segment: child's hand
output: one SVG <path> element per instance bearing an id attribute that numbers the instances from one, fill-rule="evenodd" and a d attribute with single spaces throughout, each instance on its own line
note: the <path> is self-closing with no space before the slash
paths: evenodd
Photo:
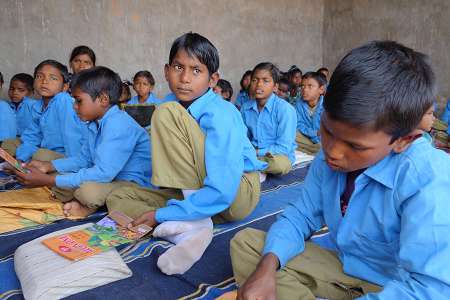
<path id="1" fill-rule="evenodd" d="M 129 224 L 127 225 L 128 229 L 130 229 L 139 225 L 144 224 L 150 227 L 155 227 L 155 226 L 157 223 L 155 217 L 155 211 L 151 211 L 144 213 Z"/>
<path id="2" fill-rule="evenodd" d="M 55 177 L 53 176 L 48 175 L 42 172 L 38 169 L 33 167 L 31 167 L 27 168 L 28 172 L 27 173 L 23 173 L 17 170 L 13 170 L 18 180 L 21 184 L 26 186 L 29 187 L 37 187 L 46 186 L 51 187 L 55 185 Z"/>
<path id="3" fill-rule="evenodd" d="M 55 171 L 55 169 L 52 163 L 50 162 L 41 161 L 37 160 L 32 160 L 31 162 L 23 166 L 26 168 L 35 168 L 39 170 L 43 173 L 47 173 Z"/>
<path id="4" fill-rule="evenodd" d="M 272 254 L 268 254 L 262 258 L 256 269 L 252 274 L 246 281 L 242 287 L 238 291 L 237 300 L 276 300 L 276 271 L 278 267 L 279 262 L 277 257 Z"/>

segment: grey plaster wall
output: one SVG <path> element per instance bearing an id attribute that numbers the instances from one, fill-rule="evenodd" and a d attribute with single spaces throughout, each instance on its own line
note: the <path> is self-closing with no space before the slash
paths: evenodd
<path id="1" fill-rule="evenodd" d="M 111 0 L 0 0 L 0 68 L 7 81 L 14 74 L 20 72 L 31 72 L 40 61 L 51 57 L 67 64 L 71 49 L 80 44 L 85 44 L 93 48 L 98 58 L 98 65 L 105 65 L 112 68 L 124 78 L 130 79 L 137 70 L 149 69 L 156 78 L 156 93 L 162 97 L 168 90 L 163 75 L 163 65 L 167 62 L 170 46 L 173 40 L 184 32 L 191 31 L 198 32 L 209 38 L 219 50 L 221 62 L 220 70 L 222 77 L 231 80 L 236 91 L 242 73 L 259 62 L 269 60 L 278 64 L 281 69 L 287 69 L 291 64 L 296 64 L 305 69 L 314 69 L 322 65 L 322 26 L 324 6 L 324 0 L 225 0 L 172 0 L 168 1 L 146 0 L 123 1 Z"/>
<path id="2" fill-rule="evenodd" d="M 440 87 L 439 95 L 440 111 L 445 103 L 445 98 L 450 96 L 450 0 L 342 0 L 338 1 L 332 0 L 325 0 L 325 5 L 323 29 L 323 50 L 324 64 L 334 68 L 345 53 L 352 48 L 369 40 L 382 39 L 389 39 L 396 40 L 406 45 L 429 55 L 433 63 Z"/>

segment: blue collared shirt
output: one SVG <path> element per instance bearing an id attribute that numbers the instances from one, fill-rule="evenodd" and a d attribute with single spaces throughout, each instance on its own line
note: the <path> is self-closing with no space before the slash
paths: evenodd
<path id="1" fill-rule="evenodd" d="M 188 112 L 197 122 L 205 135 L 205 156 L 206 176 L 203 187 L 183 200 L 172 199 L 167 202 L 167 206 L 156 211 L 156 219 L 159 223 L 171 220 L 192 220 L 201 219 L 212 216 L 221 212 L 229 207 L 235 198 L 238 190 L 243 173 L 262 170 L 267 167 L 267 163 L 258 161 L 255 150 L 248 139 L 246 134 L 247 130 L 237 109 L 231 103 L 226 101 L 209 89 L 204 95 L 199 98 L 188 107 Z"/>
<path id="2" fill-rule="evenodd" d="M 251 100 L 249 96 L 247 91 L 241 91 L 237 96 L 235 101 L 235 105 L 241 108 L 248 102 Z"/>
<path id="3" fill-rule="evenodd" d="M 16 138 L 17 130 L 16 120 L 14 111 L 12 109 L 9 105 L 9 103 L 3 100 L 0 100 L 0 142 L 5 140 L 8 139 L 12 139 Z"/>
<path id="4" fill-rule="evenodd" d="M 69 173 L 56 176 L 56 186 L 66 188 L 78 188 L 82 183 L 90 181 L 93 182 L 106 183 L 116 180 L 131 181 L 143 186 L 149 187 L 151 174 L 151 160 L 150 141 L 147 132 L 127 114 L 114 105 L 105 114 L 102 118 L 97 121 L 87 123 L 87 142 L 84 143 L 79 154 L 68 158 L 57 159 L 52 162 L 56 170 L 60 173 Z"/>
<path id="5" fill-rule="evenodd" d="M 131 105 L 136 104 L 153 104 L 158 105 L 162 103 L 163 102 L 159 99 L 155 97 L 153 93 L 150 93 L 144 103 L 140 103 L 139 100 L 139 96 L 134 96 L 126 103 Z"/>
<path id="6" fill-rule="evenodd" d="M 32 112 L 33 106 L 37 101 L 37 100 L 26 97 L 24 97 L 20 104 L 17 107 L 15 104 L 11 102 L 9 103 L 14 112 L 15 110 L 17 129 L 17 136 L 21 136 L 22 134 L 32 121 Z"/>
<path id="7" fill-rule="evenodd" d="M 168 93 L 162 100 L 162 103 L 173 101 L 177 101 L 176 95 L 172 92 Z"/>
<path id="8" fill-rule="evenodd" d="M 279 258 L 280 265 L 284 266 L 291 258 L 303 252 L 306 238 L 326 224 L 329 228 L 331 239 L 334 243 L 346 274 L 366 280 L 384 287 L 380 293 L 366 295 L 360 299 L 449 299 L 450 295 L 450 159 L 447 154 L 434 148 L 425 139 L 419 138 L 406 150 L 399 154 L 390 154 L 357 177 L 354 190 L 344 217 L 342 217 L 340 207 L 340 197 L 346 187 L 346 173 L 336 172 L 328 167 L 321 151 L 312 164 L 303 187 L 296 200 L 290 203 L 270 229 L 266 238 L 264 254 L 273 253 Z"/>
<path id="9" fill-rule="evenodd" d="M 287 155 L 292 164 L 295 162 L 295 150 L 297 146 L 295 142 L 296 132 L 297 118 L 295 109 L 287 102 L 274 94 L 272 94 L 261 111 L 258 110 L 257 101 L 253 101 L 250 105 L 245 105 L 241 110 L 242 115 L 244 122 L 248 129 L 248 137 L 255 148 L 258 148 L 258 155 L 263 157 L 266 153 L 277 154 Z"/>
<path id="10" fill-rule="evenodd" d="M 24 161 L 28 161 L 39 148 L 45 148 L 62 154 L 67 157 L 73 156 L 78 154 L 81 148 L 82 140 L 82 132 L 84 125 L 75 113 L 73 106 L 73 99 L 67 92 L 61 92 L 54 96 L 49 102 L 46 108 L 43 110 L 43 100 L 36 101 L 32 107 L 32 121 L 22 134 L 21 138 L 22 144 L 17 148 L 16 155 L 17 159 Z"/>
<path id="11" fill-rule="evenodd" d="M 297 130 L 304 135 L 310 138 L 313 143 L 319 143 L 320 141 L 319 137 L 317 134 L 320 128 L 320 120 L 323 109 L 323 96 L 321 96 L 319 100 L 313 113 L 311 115 L 310 107 L 305 101 L 301 100 L 296 102 L 295 107 L 297 114 Z"/>

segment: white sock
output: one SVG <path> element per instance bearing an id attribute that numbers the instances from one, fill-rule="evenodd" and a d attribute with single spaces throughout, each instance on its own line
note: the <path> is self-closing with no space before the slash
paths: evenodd
<path id="1" fill-rule="evenodd" d="M 213 224 L 211 218 L 206 218 L 201 220 L 189 221 L 170 221 L 164 222 L 155 228 L 153 236 L 162 238 L 176 244 L 159 257 L 157 264 L 161 271 L 167 275 L 178 274 L 182 274 L 191 268 L 193 264 L 199 260 L 211 241 L 213 236 Z"/>
<path id="2" fill-rule="evenodd" d="M 267 174 L 262 172 L 259 173 L 260 183 L 261 183 L 265 181 L 267 176 Z"/>
<path id="3" fill-rule="evenodd" d="M 174 246 L 170 248 L 159 257 L 157 263 L 158 268 L 164 273 L 168 275 L 179 274 L 183 274 L 193 266 L 201 257 L 212 240 L 213 234 L 212 228 L 199 228 L 191 231 L 188 238 L 187 236 Z"/>

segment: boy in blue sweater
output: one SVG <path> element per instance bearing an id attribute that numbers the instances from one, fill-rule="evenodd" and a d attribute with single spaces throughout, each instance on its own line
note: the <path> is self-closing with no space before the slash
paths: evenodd
<path id="1" fill-rule="evenodd" d="M 52 60 L 45 60 L 38 65 L 35 69 L 34 76 L 34 87 L 36 91 L 42 98 L 34 103 L 31 110 L 31 122 L 26 127 L 21 136 L 22 143 L 17 149 L 15 154 L 17 159 L 24 162 L 28 161 L 32 158 L 37 160 L 50 161 L 57 158 L 72 156 L 78 154 L 81 148 L 82 132 L 84 125 L 77 116 L 73 108 L 73 98 L 67 93 L 69 76 L 67 68 L 59 62 Z"/>
<path id="2" fill-rule="evenodd" d="M 276 174 L 283 175 L 288 173 L 295 162 L 295 155 L 296 143 L 295 143 L 297 119 L 295 109 L 286 101 L 275 95 L 274 92 L 277 88 L 280 76 L 280 72 L 276 66 L 269 62 L 265 62 L 257 65 L 253 70 L 251 80 L 251 85 L 255 90 L 255 100 L 244 104 L 241 108 L 241 111 L 244 122 L 248 129 L 248 136 L 253 146 L 255 147 L 258 158 L 268 163 L 268 168 L 264 170 L 264 173 Z"/>
<path id="3" fill-rule="evenodd" d="M 170 51 L 169 62 L 165 67 L 165 73 L 170 89 L 178 100 L 161 104 L 156 110 L 152 118 L 151 136 L 152 142 L 152 184 L 161 189 L 131 188 L 127 187 L 116 190 L 107 199 L 108 209 L 120 210 L 132 217 L 137 217 L 134 225 L 144 223 L 152 227 L 158 225 L 154 232 L 154 236 L 162 237 L 176 244 L 159 257 L 157 265 L 167 275 L 185 273 L 202 255 L 212 238 L 213 225 L 211 220 L 213 216 L 223 222 L 243 219 L 252 212 L 259 200 L 260 189 L 259 172 L 268 165 L 258 160 L 254 149 L 246 136 L 246 129 L 239 112 L 234 105 L 212 91 L 218 80 L 219 57 L 217 50 L 210 41 L 196 33 L 187 33 L 174 41 Z"/>
<path id="4" fill-rule="evenodd" d="M 316 299 L 315 297 L 334 299 L 448 299 L 450 294 L 450 203 L 448 199 L 450 188 L 450 157 L 434 147 L 414 131 L 435 98 L 436 87 L 434 74 L 424 55 L 391 41 L 375 41 L 353 50 L 340 62 L 332 76 L 325 98 L 321 127 L 322 150 L 312 163 L 303 187 L 296 200 L 289 204 L 267 233 L 253 229 L 246 229 L 237 234 L 231 242 L 231 252 L 234 274 L 239 286 L 238 299 Z M 324 225 L 328 226 L 334 249 L 325 249 L 305 240 Z"/>
<path id="5" fill-rule="evenodd" d="M 295 107 L 297 114 L 297 129 L 296 142 L 298 146 L 296 150 L 310 154 L 316 154 L 320 149 L 320 140 L 319 136 L 320 120 L 323 108 L 322 106 L 323 100 L 323 95 L 326 89 L 326 79 L 322 74 L 315 72 L 308 72 L 303 75 L 301 87 L 301 99 L 295 103 Z"/>
<path id="6" fill-rule="evenodd" d="M 75 109 L 81 120 L 88 122 L 85 139 L 80 152 L 76 155 L 47 162 L 34 160 L 24 166 L 32 171 L 26 174 L 15 172 L 21 182 L 28 186 L 41 186 L 58 187 L 54 190 L 57 197 L 65 203 L 63 208 L 66 215 L 83 218 L 93 212 L 99 207 L 104 205 L 108 194 L 118 187 L 129 186 L 150 186 L 151 167 L 150 154 L 150 142 L 146 131 L 137 124 L 128 114 L 120 110 L 117 105 L 121 92 L 121 81 L 118 75 L 106 67 L 96 67 L 78 73 L 73 79 L 71 83 L 72 94 L 75 99 Z M 62 189 L 72 191 L 68 194 L 57 190 Z M 59 174 L 46 174 L 55 172 Z"/>

